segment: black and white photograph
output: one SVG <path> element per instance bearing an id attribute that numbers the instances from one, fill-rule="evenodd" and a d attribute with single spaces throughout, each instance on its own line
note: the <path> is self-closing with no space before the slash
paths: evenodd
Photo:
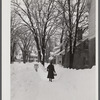
<path id="1" fill-rule="evenodd" d="M 98 78 L 97 43 L 98 38 L 97 25 L 97 5 L 96 0 L 10 0 L 9 5 L 10 5 L 9 16 L 9 31 L 4 34 L 9 33 L 9 44 L 6 46 L 9 47 L 9 64 L 11 65 L 5 67 L 9 67 L 9 83 L 10 81 L 9 88 L 9 94 L 10 100 L 98 100 L 98 90 L 97 92 Z M 5 55 L 7 58 L 6 54 Z M 5 82 L 7 85 L 6 81 Z"/>

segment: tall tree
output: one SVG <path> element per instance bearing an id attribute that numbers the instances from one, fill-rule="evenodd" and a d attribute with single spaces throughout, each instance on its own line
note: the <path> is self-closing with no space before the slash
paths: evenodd
<path id="1" fill-rule="evenodd" d="M 10 50 L 11 60 L 10 58 L 11 62 L 11 63 L 15 61 L 15 56 L 14 56 L 16 49 L 16 44 L 18 40 L 16 36 L 16 32 L 17 30 L 20 26 L 20 20 L 18 20 L 18 16 L 16 14 L 12 9 L 11 11 L 11 16 L 10 20 L 11 24 L 9 25 L 11 26 L 10 29 L 11 35 L 10 44 L 11 50 L 10 48 L 11 52 Z"/>
<path id="2" fill-rule="evenodd" d="M 83 34 L 88 28 L 88 12 L 85 10 L 86 6 L 86 0 L 73 0 L 75 1 L 69 0 L 58 0 L 57 2 L 60 8 L 59 12 L 60 10 L 62 13 L 63 18 L 67 29 L 66 34 L 66 39 L 67 37 L 66 41 L 67 45 L 65 49 L 68 48 L 69 50 L 69 60 L 70 58 L 69 63 L 69 67 L 72 68 L 73 68 L 74 54 L 75 56 L 76 45 L 78 41 L 78 35 L 79 37 L 78 32 L 80 30 L 82 30 L 82 33 L 79 34 Z M 67 51 L 66 49 L 65 51 Z"/>
<path id="3" fill-rule="evenodd" d="M 34 36 L 34 37 L 36 44 L 38 52 L 39 61 L 44 65 L 45 57 L 47 43 L 49 39 L 57 30 L 59 24 L 57 24 L 58 22 L 57 18 L 59 15 L 59 14 L 56 9 L 56 5 L 54 1 L 55 0 L 20 0 L 20 2 L 17 0 L 13 1 L 12 0 L 12 4 L 14 11 L 15 9 L 16 14 L 18 14 L 21 19 L 23 24 L 27 26 Z"/>
<path id="4" fill-rule="evenodd" d="M 19 46 L 22 52 L 23 62 L 24 63 L 26 63 L 29 59 L 30 53 L 31 53 L 33 48 L 35 44 L 34 42 L 34 38 L 33 35 L 27 27 L 23 26 L 18 29 L 20 30 L 17 30 L 16 34 L 18 38 L 19 39 L 17 43 Z"/>

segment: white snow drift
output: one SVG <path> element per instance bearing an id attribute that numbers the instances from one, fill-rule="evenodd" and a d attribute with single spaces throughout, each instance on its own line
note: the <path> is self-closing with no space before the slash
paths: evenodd
<path id="1" fill-rule="evenodd" d="M 39 65 L 38 72 L 35 71 L 34 67 L 34 63 L 29 63 L 25 64 L 21 63 L 15 63 L 11 65 L 11 100 L 96 100 L 96 73 L 95 66 L 91 69 L 77 70 L 73 69 L 69 69 L 63 68 L 63 67 L 59 65 L 55 65 L 55 69 L 57 73 L 57 75 L 53 81 L 54 82 L 49 82 L 47 78 L 47 73 L 46 68 L 48 64 L 45 65 L 45 69 L 40 63 Z"/>

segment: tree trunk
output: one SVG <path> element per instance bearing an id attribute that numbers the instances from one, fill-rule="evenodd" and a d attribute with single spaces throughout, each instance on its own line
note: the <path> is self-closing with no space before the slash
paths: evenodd
<path id="1" fill-rule="evenodd" d="M 45 59 L 45 50 L 43 53 L 43 58 L 42 63 L 44 67 Z"/>
<path id="2" fill-rule="evenodd" d="M 14 56 L 14 50 L 12 50 L 11 53 L 11 63 L 13 63 L 15 61 Z"/>
<path id="3" fill-rule="evenodd" d="M 70 59 L 69 68 L 73 68 L 73 64 L 74 58 L 74 54 L 71 53 L 70 55 Z"/>
<path id="4" fill-rule="evenodd" d="M 65 51 L 64 62 L 64 66 L 66 69 L 67 62 L 66 64 L 67 60 L 66 57 L 67 59 L 67 52 L 68 54 L 67 50 L 68 44 L 66 43 L 65 47 Z"/>
<path id="5" fill-rule="evenodd" d="M 45 59 L 45 48 L 46 50 L 45 41 L 45 33 L 42 38 L 42 54 L 43 56 L 42 63 L 44 67 Z"/>
<path id="6" fill-rule="evenodd" d="M 73 60 L 72 55 L 72 26 L 71 22 L 72 24 L 71 19 L 72 18 L 71 15 L 70 4 L 70 0 L 68 0 L 68 6 L 69 18 L 69 27 L 70 27 L 69 31 L 70 29 L 69 33 L 69 37 L 70 41 L 69 40 L 70 44 L 69 48 L 70 46 L 69 51 L 69 56 L 70 58 L 69 62 L 69 66 L 71 69 L 73 65 L 72 62 L 72 58 Z"/>
<path id="7" fill-rule="evenodd" d="M 16 43 L 14 43 L 11 47 L 11 62 L 12 64 L 15 60 L 14 54 L 15 50 Z"/>
<path id="8" fill-rule="evenodd" d="M 70 6 L 70 0 L 68 0 L 69 12 L 69 18 L 70 32 L 70 36 L 69 34 L 70 40 L 70 60 L 69 64 L 70 62 L 69 67 L 72 68 L 73 68 L 74 56 L 76 47 L 76 43 L 77 39 L 76 41 L 77 35 L 77 33 L 79 21 L 79 10 L 80 0 L 78 0 L 77 9 L 76 22 L 76 27 L 75 32 L 74 43 L 72 45 L 72 39 L 73 41 L 72 36 L 72 30 L 71 23 L 71 19 Z"/>
<path id="9" fill-rule="evenodd" d="M 38 52 L 38 58 L 39 62 L 43 62 L 41 60 L 41 52 L 38 39 L 36 35 L 35 38 L 34 36 L 35 40 Z"/>
<path id="10" fill-rule="evenodd" d="M 42 63 L 44 67 L 45 59 L 45 46 L 43 44 L 42 50 L 42 54 L 43 56 Z"/>
<path id="11" fill-rule="evenodd" d="M 63 41 L 64 30 L 63 28 L 60 40 L 60 45 Z M 61 45 L 60 51 L 64 50 L 63 49 L 63 47 Z"/>
<path id="12" fill-rule="evenodd" d="M 26 51 L 22 51 L 23 57 L 23 63 L 26 63 L 27 61 L 27 56 Z"/>

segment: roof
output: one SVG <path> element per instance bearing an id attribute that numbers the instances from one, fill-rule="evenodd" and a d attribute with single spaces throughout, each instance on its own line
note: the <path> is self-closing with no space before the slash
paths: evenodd
<path id="1" fill-rule="evenodd" d="M 29 55 L 36 57 L 39 56 L 33 52 Z"/>
<path id="2" fill-rule="evenodd" d="M 95 34 L 92 34 L 92 35 L 88 37 L 89 40 L 95 38 Z"/>

